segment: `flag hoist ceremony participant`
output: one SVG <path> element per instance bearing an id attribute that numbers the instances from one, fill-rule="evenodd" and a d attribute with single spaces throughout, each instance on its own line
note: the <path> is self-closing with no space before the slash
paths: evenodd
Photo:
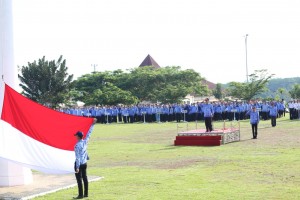
<path id="1" fill-rule="evenodd" d="M 53 174 L 62 174 L 75 173 L 78 186 L 78 195 L 76 198 L 88 197 L 88 183 L 86 170 L 88 157 L 87 150 L 87 144 L 93 129 L 93 125 L 96 121 L 96 119 L 64 114 L 40 105 L 24 97 L 3 82 L 1 84 L 1 105 L 0 136 L 2 139 L 2 144 L 0 147 L 0 158 L 46 173 Z M 84 182 L 84 194 L 83 196 L 82 178 Z M 40 116 L 47 116 L 46 118 Z"/>

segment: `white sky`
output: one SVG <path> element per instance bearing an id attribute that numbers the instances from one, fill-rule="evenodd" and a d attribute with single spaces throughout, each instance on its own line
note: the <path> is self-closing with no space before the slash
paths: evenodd
<path id="1" fill-rule="evenodd" d="M 47 60 L 57 59 L 62 54 L 67 61 L 68 72 L 76 77 L 93 71 L 91 64 L 97 64 L 97 71 L 134 68 L 138 67 L 148 53 L 155 59 L 160 66 L 180 66 L 184 69 L 193 68 L 209 81 L 224 83 L 231 81 L 246 81 L 245 35 L 249 34 L 247 41 L 249 75 L 256 69 L 267 69 L 279 78 L 300 76 L 300 0 L 294 0 L 137 0 L 19 0 L 14 0 L 13 5 L 15 57 L 15 64 L 21 66 L 38 59 L 45 55 Z"/>

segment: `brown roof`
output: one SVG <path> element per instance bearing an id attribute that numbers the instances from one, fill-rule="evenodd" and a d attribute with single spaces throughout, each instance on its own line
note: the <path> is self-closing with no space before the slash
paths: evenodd
<path id="1" fill-rule="evenodd" d="M 154 59 L 148 54 L 147 56 L 140 65 L 139 67 L 150 66 L 154 67 L 155 68 L 160 68 L 160 67 Z"/>
<path id="2" fill-rule="evenodd" d="M 202 84 L 207 85 L 210 90 L 212 90 L 216 88 L 216 84 L 206 80 L 204 80 L 203 79 Z"/>

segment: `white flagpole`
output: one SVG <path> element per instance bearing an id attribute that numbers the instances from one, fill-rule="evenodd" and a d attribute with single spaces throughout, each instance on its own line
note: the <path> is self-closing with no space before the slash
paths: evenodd
<path id="1" fill-rule="evenodd" d="M 3 86 L 3 82 L 7 83 L 8 85 L 16 90 L 18 86 L 17 85 L 17 68 L 14 64 L 13 36 L 13 31 L 12 8 L 12 0 L 0 0 L 0 76 L 1 81 L 0 82 L 2 88 Z M 0 186 L 10 186 L 23 185 L 28 184 L 32 182 L 32 174 L 31 170 L 18 164 L 0 158 Z M 0 98 L 0 115 L 2 110 L 3 97 L 3 93 L 0 93 L 1 97 Z"/>

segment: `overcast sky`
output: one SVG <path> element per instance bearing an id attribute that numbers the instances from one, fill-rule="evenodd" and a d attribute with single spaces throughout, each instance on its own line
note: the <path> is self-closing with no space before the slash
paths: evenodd
<path id="1" fill-rule="evenodd" d="M 246 81 L 246 58 L 245 37 L 247 33 L 248 67 L 249 74 L 256 69 L 267 69 L 279 78 L 300 76 L 300 0 L 169 0 L 48 0 L 14 0 L 13 4 L 15 59 L 15 63 L 19 66 L 25 65 L 44 56 L 49 60 L 56 59 L 62 54 L 66 60 L 69 72 L 77 77 L 93 71 L 92 64 L 97 64 L 96 70 L 100 71 L 120 69 L 124 70 L 139 66 L 145 57 L 149 54 L 155 59 L 160 66 L 180 66 L 184 69 L 192 68 L 208 80 L 217 83 L 225 83 L 231 81 Z"/>

